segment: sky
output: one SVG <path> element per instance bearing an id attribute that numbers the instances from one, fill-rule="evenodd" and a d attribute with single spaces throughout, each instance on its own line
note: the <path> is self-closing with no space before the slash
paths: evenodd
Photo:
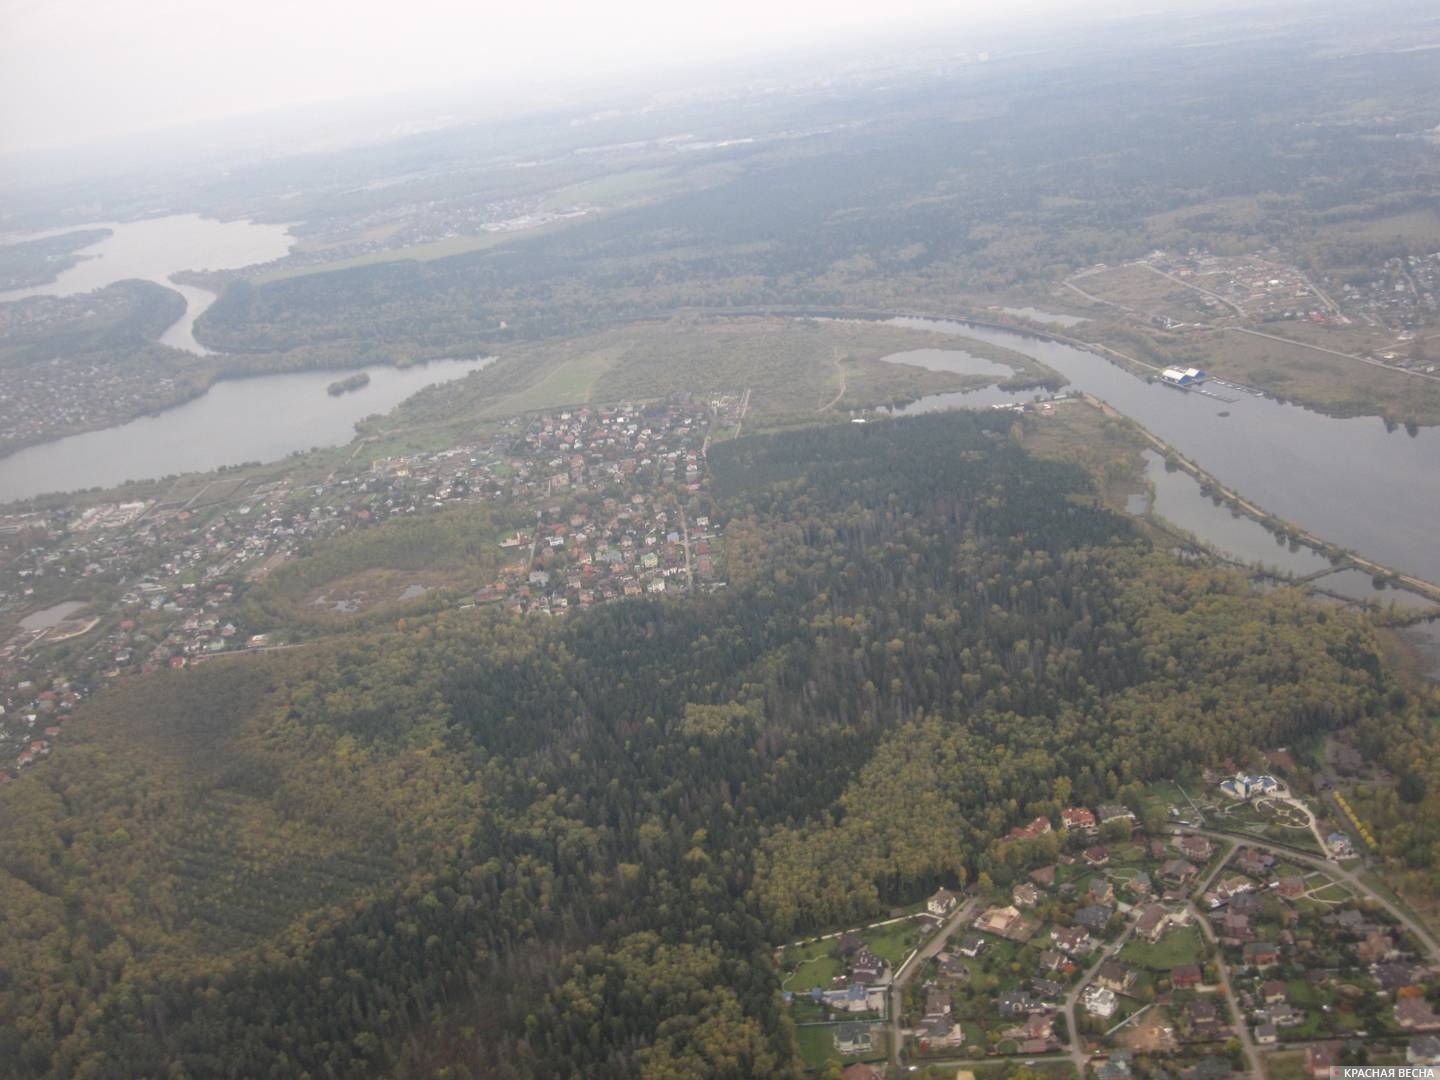
<path id="1" fill-rule="evenodd" d="M 302 105 L 466 85 L 535 90 L 657 68 L 733 61 L 747 56 L 934 23 L 985 25 L 1001 11 L 1012 20 L 1083 10 L 1103 12 L 1136 0 L 1012 0 L 752 0 L 114 0 L 0 0 L 0 152 L 17 153 L 83 145 L 95 140 Z"/>

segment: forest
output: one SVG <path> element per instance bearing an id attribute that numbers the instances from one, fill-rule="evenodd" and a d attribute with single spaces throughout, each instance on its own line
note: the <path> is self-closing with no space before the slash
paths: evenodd
<path id="1" fill-rule="evenodd" d="M 1178 562 L 1103 504 L 1080 468 L 1027 453 L 1012 415 L 951 413 L 863 425 L 839 424 L 743 438 L 711 447 L 714 489 L 700 497 L 719 527 L 727 588 L 678 599 L 624 601 L 555 621 L 449 609 L 324 637 L 302 648 L 123 680 L 76 716 L 63 755 L 1 791 L 0 1056 L 18 1077 L 746 1077 L 799 1075 L 801 1066 L 771 950 L 789 937 L 918 900 L 936 886 L 1014 872 L 998 840 L 1011 826 L 1069 803 L 1116 798 L 1172 771 L 1323 732 L 1428 731 L 1435 709 L 1392 678 L 1363 619 L 1310 605 L 1290 589 L 1257 594 L 1239 573 Z M 1402 789 L 1410 800 L 1434 798 L 1428 771 Z"/>

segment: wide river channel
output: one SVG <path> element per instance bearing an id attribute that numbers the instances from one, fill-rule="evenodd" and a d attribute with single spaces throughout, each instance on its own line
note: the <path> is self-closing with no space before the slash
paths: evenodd
<path id="1" fill-rule="evenodd" d="M 891 323 L 982 340 L 1033 357 L 1064 375 L 1073 388 L 1093 394 L 1149 429 L 1247 499 L 1333 543 L 1353 549 L 1395 569 L 1440 582 L 1440 428 L 1390 429 L 1377 417 L 1340 419 L 1255 394 L 1219 389 L 1234 400 L 1226 402 L 1144 381 L 1090 351 L 1032 334 L 956 321 L 897 317 Z M 356 419 L 389 409 L 423 386 L 473 371 L 482 361 L 441 361 L 409 369 L 370 367 L 371 384 L 356 393 L 331 398 L 324 388 L 337 374 L 318 372 L 221 381 L 200 398 L 166 412 L 112 428 L 38 445 L 0 460 L 0 501 L 257 460 L 272 460 L 297 450 L 349 441 Z M 908 412 L 1029 400 L 1032 393 L 1010 394 L 992 387 L 972 394 L 938 394 L 899 411 Z M 1272 546 L 1266 560 L 1300 570 L 1305 557 Z M 948 367 L 952 362 L 942 354 L 895 357 L 909 362 Z M 1183 522 L 1203 535 L 1202 521 Z"/>
<path id="2" fill-rule="evenodd" d="M 1226 402 L 1144 381 L 1092 352 L 1031 334 L 955 321 L 904 317 L 888 320 L 895 324 L 966 336 L 1032 356 L 1065 376 L 1074 388 L 1093 394 L 1150 430 L 1245 498 L 1331 542 L 1352 549 L 1397 570 L 1440 583 L 1440 428 L 1426 427 L 1412 435 L 1403 428 L 1389 429 L 1376 417 L 1339 419 L 1264 396 L 1215 388 L 1234 401 Z M 991 387 L 971 394 L 934 395 L 900 411 L 917 412 L 962 405 L 987 405 L 1033 398 L 1033 392 L 1010 394 Z M 1267 561 L 1287 562 L 1282 549 L 1273 548 Z M 904 361 L 924 363 L 922 358 L 907 354 Z"/>
<path id="3" fill-rule="evenodd" d="M 426 386 L 458 378 L 486 365 L 488 358 L 439 360 L 407 367 L 373 366 L 362 369 L 371 379 L 363 388 L 336 396 L 326 388 L 347 372 L 317 371 L 221 380 L 199 397 L 177 407 L 120 425 L 32 446 L 0 460 L 0 501 L 26 498 L 48 492 L 76 490 L 248 462 L 277 460 L 295 451 L 347 443 L 355 436 L 354 423 L 369 415 L 382 414 Z"/>

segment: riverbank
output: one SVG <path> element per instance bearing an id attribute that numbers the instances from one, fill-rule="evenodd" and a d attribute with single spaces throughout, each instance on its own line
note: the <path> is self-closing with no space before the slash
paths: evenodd
<path id="1" fill-rule="evenodd" d="M 840 306 L 807 309 L 786 305 L 756 310 L 793 317 L 864 319 L 943 331 L 1021 351 L 1065 376 L 1074 388 L 1094 394 L 1193 463 L 1263 520 L 1316 544 L 1321 551 L 1350 553 L 1357 568 L 1393 575 L 1397 582 L 1421 582 L 1424 596 L 1440 579 L 1440 550 L 1432 541 L 1440 521 L 1440 474 L 1433 466 L 1440 449 L 1440 428 L 1396 430 L 1377 419 L 1338 419 L 1245 387 L 1228 388 L 1225 402 L 1197 393 L 1183 394 L 1160 384 L 1153 365 L 1137 357 L 1063 333 L 1014 324 L 1005 318 L 906 314 Z"/>
<path id="2" fill-rule="evenodd" d="M 1224 501 L 1229 507 L 1240 512 L 1283 539 L 1292 540 L 1331 560 L 1338 567 L 1346 563 L 1371 574 L 1383 577 L 1390 586 L 1403 589 L 1440 604 L 1440 585 L 1395 570 L 1351 551 L 1340 548 L 1293 523 L 1280 519 L 1227 487 L 1207 471 L 1150 431 L 1094 395 L 1081 392 L 1080 399 L 1108 417 L 1127 421 L 1152 447 L 1165 456 L 1166 460 L 1186 472 Z"/>

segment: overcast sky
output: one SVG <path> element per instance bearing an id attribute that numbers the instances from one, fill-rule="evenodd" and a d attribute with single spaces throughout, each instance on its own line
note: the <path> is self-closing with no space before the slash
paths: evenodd
<path id="1" fill-rule="evenodd" d="M 797 0 L 339 0 L 0 0 L 0 150 L 11 152 L 76 145 L 95 138 L 187 124 L 286 106 L 461 84 L 577 79 L 685 62 L 728 61 L 751 53 L 933 22 L 984 23 L 1000 11 L 1011 17 L 1076 9 L 1113 9 L 1128 0 L 1080 4 L 1070 0 Z"/>

